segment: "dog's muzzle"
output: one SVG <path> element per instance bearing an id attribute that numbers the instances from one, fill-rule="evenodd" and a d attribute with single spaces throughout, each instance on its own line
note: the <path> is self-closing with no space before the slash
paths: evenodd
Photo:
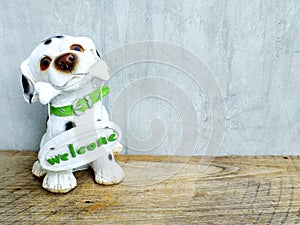
<path id="1" fill-rule="evenodd" d="M 77 64 L 78 60 L 78 58 L 75 54 L 71 53 L 66 53 L 60 56 L 55 59 L 54 64 L 56 69 L 62 72 L 71 73 L 74 69 Z"/>

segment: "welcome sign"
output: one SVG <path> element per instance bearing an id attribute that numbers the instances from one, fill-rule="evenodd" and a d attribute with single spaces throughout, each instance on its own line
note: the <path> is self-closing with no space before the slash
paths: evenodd
<path id="1" fill-rule="evenodd" d="M 78 168 L 79 167 L 87 164 L 112 151 L 116 144 L 118 144 L 121 139 L 121 132 L 119 127 L 115 124 L 109 121 L 106 122 L 98 121 L 97 122 L 81 127 L 75 127 L 55 137 L 45 144 L 41 149 L 38 156 L 41 166 L 45 169 L 51 171 L 59 171 Z"/>

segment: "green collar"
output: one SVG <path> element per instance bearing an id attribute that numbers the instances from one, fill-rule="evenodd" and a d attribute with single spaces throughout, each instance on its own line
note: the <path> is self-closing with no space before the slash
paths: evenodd
<path id="1" fill-rule="evenodd" d="M 83 98 L 79 99 L 72 105 L 70 105 L 59 107 L 50 106 L 50 114 L 63 117 L 66 116 L 79 115 L 83 114 L 86 109 L 89 109 L 93 107 L 93 105 L 99 101 L 108 94 L 109 94 L 110 90 L 108 86 L 103 86 L 101 90 L 97 89 L 92 92 Z"/>

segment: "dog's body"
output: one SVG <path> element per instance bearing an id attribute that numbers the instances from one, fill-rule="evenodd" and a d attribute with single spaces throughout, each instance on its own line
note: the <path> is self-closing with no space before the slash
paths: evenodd
<path id="1" fill-rule="evenodd" d="M 102 61 L 93 43 L 89 38 L 82 37 L 60 36 L 62 35 L 49 38 L 37 46 L 33 51 L 29 58 L 24 61 L 21 66 L 22 72 L 22 82 L 24 94 L 24 98 L 30 103 L 34 102 L 39 100 L 42 104 L 50 104 L 53 109 L 64 109 L 57 114 L 51 112 L 47 124 L 47 130 L 42 139 L 41 147 L 52 138 L 70 129 L 92 123 L 98 121 L 108 121 L 109 119 L 106 108 L 102 105 L 101 100 L 92 103 L 86 110 L 64 115 L 66 106 L 75 106 L 74 102 L 79 99 L 89 95 L 95 88 L 99 88 L 99 80 L 104 80 L 108 79 L 108 69 L 106 63 Z M 104 184 L 115 184 L 121 182 L 124 176 L 123 169 L 115 162 L 112 151 L 120 151 L 122 147 L 119 143 L 115 149 L 85 166 L 79 168 L 75 168 L 75 170 L 86 168 L 91 165 L 95 173 L 95 179 L 97 183 Z M 43 187 L 51 192 L 60 193 L 65 193 L 76 187 L 76 179 L 73 174 L 73 170 L 68 170 L 56 172 L 43 169 L 37 160 L 33 166 L 33 174 L 39 177 L 45 176 L 43 183 Z M 91 68 L 96 62 L 101 69 L 101 74 L 95 74 L 89 75 Z"/>

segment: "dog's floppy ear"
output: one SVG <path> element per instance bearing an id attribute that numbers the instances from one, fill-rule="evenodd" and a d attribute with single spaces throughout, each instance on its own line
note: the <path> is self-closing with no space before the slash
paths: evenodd
<path id="1" fill-rule="evenodd" d="M 98 78 L 102 80 L 107 81 L 110 77 L 109 72 L 109 68 L 106 63 L 106 62 L 101 59 L 101 56 L 98 50 L 96 49 L 94 54 L 95 56 L 95 52 L 98 58 L 94 64 L 91 67 L 89 71 L 89 72 L 93 77 Z"/>
<path id="2" fill-rule="evenodd" d="M 110 77 L 109 72 L 109 68 L 105 62 L 99 58 L 91 67 L 89 70 L 89 76 L 100 79 L 101 80 L 107 81 Z"/>
<path id="3" fill-rule="evenodd" d="M 22 80 L 23 94 L 25 100 L 29 103 L 33 103 L 38 101 L 39 100 L 41 104 L 48 104 L 53 98 L 61 93 L 60 91 L 55 89 L 51 84 L 44 82 L 41 81 L 35 82 L 29 65 L 29 58 L 27 58 L 21 65 L 22 76 Z"/>
<path id="4" fill-rule="evenodd" d="M 29 67 L 29 58 L 26 59 L 26 60 L 22 62 L 21 66 L 22 76 L 21 81 L 23 89 L 23 95 L 25 100 L 30 104 L 36 102 L 37 100 L 36 94 L 37 94 L 35 86 L 35 83 L 33 79 L 32 74 Z"/>
<path id="5" fill-rule="evenodd" d="M 39 100 L 41 104 L 47 104 L 55 97 L 61 93 L 62 92 L 54 88 L 51 84 L 44 82 L 37 82 L 35 85 L 38 95 Z"/>

